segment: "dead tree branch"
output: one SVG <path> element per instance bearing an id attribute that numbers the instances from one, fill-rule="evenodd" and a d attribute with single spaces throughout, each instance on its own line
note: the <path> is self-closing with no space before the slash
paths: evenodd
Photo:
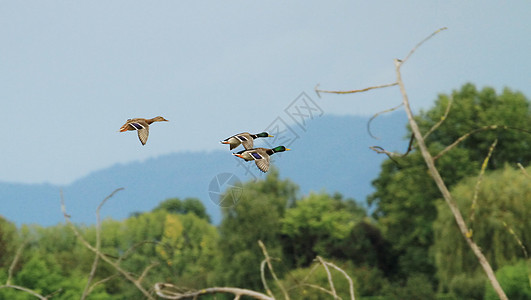
<path id="1" fill-rule="evenodd" d="M 61 191 L 61 207 L 65 220 L 67 224 L 71 229 L 74 233 L 79 241 L 88 249 L 93 252 L 101 259 L 110 265 L 120 273 L 128 280 L 133 283 L 140 292 L 148 299 L 155 300 L 148 291 L 142 286 L 140 282 L 136 279 L 128 272 L 121 268 L 117 263 L 113 261 L 104 254 L 98 249 L 91 245 L 81 234 L 70 220 L 70 216 L 67 214 L 63 195 Z M 118 188 L 113 194 L 119 190 Z"/>
<path id="2" fill-rule="evenodd" d="M 459 209 L 453 199 L 437 168 L 435 166 L 434 159 L 429 152 L 419 128 L 414 118 L 404 84 L 401 75 L 400 69 L 403 62 L 395 58 L 395 64 L 396 74 L 403 100 L 405 109 L 408 116 L 409 123 L 413 133 L 417 141 L 420 151 L 437 186 L 441 192 L 453 215 L 460 230 L 466 241 L 478 259 L 495 291 L 502 300 L 508 299 L 498 281 L 490 264 L 477 244 L 467 235 L 468 229 Z M 441 29 L 435 32 L 416 46 L 408 55 L 405 60 L 411 56 L 415 49 L 432 36 L 441 31 Z"/>
<path id="3" fill-rule="evenodd" d="M 46 300 L 49 298 L 46 296 L 41 295 L 34 291 L 30 289 L 25 287 L 12 284 L 11 283 L 14 269 L 18 263 L 19 260 L 23 250 L 27 242 L 28 241 L 24 241 L 18 248 L 11 264 L 8 270 L 8 277 L 5 284 L 4 285 L 0 285 L 0 289 L 7 288 L 9 288 L 19 290 L 25 292 L 34 296 L 40 299 Z"/>
<path id="4" fill-rule="evenodd" d="M 438 33 L 446 29 L 446 27 L 437 30 L 413 47 L 406 57 L 402 60 L 394 59 L 396 78 L 396 82 L 399 86 L 403 101 L 403 103 L 414 138 L 417 142 L 418 146 L 432 177 L 451 211 L 461 232 L 467 243 L 474 253 L 487 276 L 490 282 L 500 299 L 504 300 L 508 298 L 497 280 L 493 270 L 486 258 L 479 247 L 468 235 L 468 228 L 459 209 L 453 199 L 437 168 L 435 166 L 435 160 L 467 137 L 471 134 L 480 130 L 499 128 L 497 125 L 487 126 L 483 129 L 479 129 L 464 136 L 459 139 L 436 156 L 432 157 L 427 147 L 423 136 L 417 123 L 414 118 L 409 102 L 408 96 L 402 79 L 400 70 L 402 66 L 422 44 Z M 391 154 L 382 151 L 382 153 Z"/>
<path id="5" fill-rule="evenodd" d="M 156 283 L 154 287 L 155 293 L 160 297 L 166 299 L 186 299 L 191 298 L 195 299 L 203 295 L 210 294 L 215 294 L 220 293 L 231 294 L 235 295 L 236 299 L 242 296 L 247 296 L 255 299 L 266 300 L 274 300 L 274 298 L 259 292 L 254 291 L 246 289 L 237 288 L 229 287 L 213 287 L 200 290 L 197 291 L 181 292 L 177 286 L 167 283 Z"/>
<path id="6" fill-rule="evenodd" d="M 375 89 L 384 88 L 398 85 L 397 81 L 392 83 L 375 86 L 370 87 L 357 90 L 343 91 L 338 91 L 322 90 L 318 89 L 319 85 L 316 86 L 315 89 L 316 94 L 321 98 L 320 93 L 324 93 L 343 94 L 348 94 L 355 93 L 364 92 Z"/>
<path id="7" fill-rule="evenodd" d="M 377 113 L 372 116 L 367 123 L 367 130 L 370 136 L 374 138 L 375 139 L 379 139 L 379 138 L 373 135 L 370 129 L 371 122 L 377 117 L 382 114 L 394 111 L 399 108 L 404 104 L 402 103 L 397 106 L 394 107 Z"/>
<path id="8" fill-rule="evenodd" d="M 269 255 L 265 246 L 261 240 L 259 240 L 258 243 L 262 251 L 265 258 L 265 262 L 266 262 L 268 267 L 275 282 L 281 290 L 286 300 L 290 300 L 289 295 L 284 287 L 279 280 L 274 271 L 273 267 L 271 263 L 271 259 Z M 271 293 L 270 295 L 273 296 L 271 291 L 268 291 L 268 293 Z M 265 279 L 265 275 L 263 278 Z"/>
<path id="9" fill-rule="evenodd" d="M 95 248 L 99 253 L 101 250 L 101 222 L 100 211 L 103 206 L 107 200 L 114 196 L 115 193 L 124 189 L 125 188 L 118 188 L 105 198 L 99 205 L 96 210 L 97 221 L 96 228 L 96 244 Z M 81 300 L 85 300 L 91 290 L 91 284 L 96 272 L 99 260 L 99 255 L 96 254 L 90 271 L 88 279 L 82 294 Z"/>
<path id="10" fill-rule="evenodd" d="M 480 188 L 484 174 L 490 158 L 498 141 L 498 139 L 496 139 L 492 144 L 489 149 L 487 156 L 483 161 L 479 176 L 475 186 L 474 193 L 470 210 L 469 223 L 469 227 L 468 236 L 471 238 L 473 234 L 473 226 L 475 219 L 475 213 L 477 205 L 477 200 Z"/>
<path id="11" fill-rule="evenodd" d="M 327 274 L 328 281 L 330 286 L 330 291 L 334 298 L 334 299 L 338 299 L 339 298 L 336 292 L 333 281 L 332 276 L 326 262 L 319 256 L 317 256 L 318 261 L 319 261 L 324 268 Z"/>

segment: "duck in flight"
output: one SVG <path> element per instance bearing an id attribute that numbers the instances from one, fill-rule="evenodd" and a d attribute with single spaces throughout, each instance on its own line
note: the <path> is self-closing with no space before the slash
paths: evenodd
<path id="1" fill-rule="evenodd" d="M 231 150 L 237 147 L 241 144 L 243 145 L 245 149 L 252 149 L 253 145 L 254 139 L 259 138 L 270 137 L 274 137 L 266 132 L 262 132 L 257 134 L 251 134 L 247 132 L 243 132 L 232 136 L 220 142 L 223 144 L 229 144 L 230 146 L 230 150 Z"/>
<path id="2" fill-rule="evenodd" d="M 287 151 L 292 150 L 283 146 L 278 146 L 272 149 L 264 148 L 260 148 L 248 149 L 232 154 L 247 161 L 254 161 L 257 167 L 264 173 L 268 171 L 270 163 L 270 156 L 275 153 Z"/>
<path id="3" fill-rule="evenodd" d="M 126 123 L 120 128 L 119 132 L 131 131 L 136 130 L 140 141 L 144 146 L 146 144 L 149 134 L 149 125 L 155 122 L 169 121 L 164 118 L 159 116 L 149 119 L 140 118 L 128 119 Z"/>

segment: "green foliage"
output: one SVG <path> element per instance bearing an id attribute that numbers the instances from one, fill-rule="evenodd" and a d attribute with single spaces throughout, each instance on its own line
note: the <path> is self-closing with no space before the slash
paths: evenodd
<path id="1" fill-rule="evenodd" d="M 473 224 L 469 221 L 468 226 L 473 229 L 472 237 L 480 247 L 494 269 L 512 263 L 525 256 L 523 246 L 529 250 L 531 245 L 531 224 L 529 216 L 531 215 L 531 186 L 528 178 L 520 170 L 507 167 L 505 169 L 486 174 L 483 179 L 478 193 Z M 453 278 L 462 273 L 473 274 L 481 270 L 476 258 L 466 244 L 455 223 L 453 216 L 446 205 L 441 202 L 438 206 L 438 219 L 434 222 L 435 240 L 433 250 L 436 260 L 438 277 L 443 289 L 447 289 Z M 477 178 L 470 178 L 455 186 L 452 190 L 452 194 L 464 217 L 470 220 L 472 201 Z M 531 171 L 531 166 L 527 171 Z"/>
<path id="2" fill-rule="evenodd" d="M 329 256 L 330 249 L 337 248 L 339 243 L 345 240 L 353 229 L 356 224 L 361 221 L 365 214 L 364 210 L 356 206 L 353 201 L 346 202 L 336 198 L 332 198 L 325 194 L 310 194 L 309 196 L 296 202 L 294 207 L 287 210 L 282 222 L 282 227 L 281 231 L 284 236 L 285 248 L 289 249 L 290 255 L 295 261 L 295 265 L 300 266 L 308 266 L 317 255 Z"/>
<path id="3" fill-rule="evenodd" d="M 507 265 L 496 271 L 496 276 L 509 299 L 514 300 L 522 300 L 531 299 L 531 260 L 525 261 L 526 260 L 521 260 L 512 265 Z M 491 285 L 487 283 L 485 291 L 485 300 L 497 299 L 498 297 Z"/>
<path id="4" fill-rule="evenodd" d="M 259 270 L 260 263 L 263 259 L 263 255 L 258 245 L 258 240 L 263 240 L 271 257 L 282 258 L 282 250 L 280 242 L 281 222 L 287 207 L 295 201 L 297 186 L 289 180 L 280 180 L 277 171 L 271 170 L 265 180 L 245 183 L 242 187 L 243 191 L 237 205 L 223 209 L 224 218 L 219 228 L 220 234 L 219 250 L 223 258 L 218 271 L 220 283 L 260 290 L 262 287 Z M 225 193 L 231 193 L 230 189 Z M 280 274 L 283 269 L 279 269 Z"/>
<path id="5" fill-rule="evenodd" d="M 16 245 L 16 241 L 17 235 L 16 226 L 5 219 L 0 215 L 0 254 L 1 252 L 0 259 L 0 268 L 8 267 L 10 263 L 7 259 L 14 254 Z"/>
<path id="6" fill-rule="evenodd" d="M 435 294 L 432 283 L 430 278 L 423 274 L 417 273 L 409 275 L 405 283 L 396 282 L 391 285 L 387 286 L 382 292 L 388 299 L 405 300 L 416 300 L 433 299 L 435 298 Z"/>
<path id="7" fill-rule="evenodd" d="M 177 198 L 170 198 L 160 203 L 153 211 L 163 210 L 169 213 L 178 214 L 183 214 L 192 213 L 201 218 L 206 220 L 210 223 L 210 216 L 208 215 L 204 206 L 200 200 L 196 198 L 186 198 L 185 200 L 181 200 Z"/>
<path id="8" fill-rule="evenodd" d="M 314 264 L 314 265 L 303 268 L 294 269 L 287 273 L 282 283 L 288 290 L 291 299 L 305 299 L 310 300 L 333 299 L 331 294 L 322 290 L 325 289 L 330 291 L 330 287 L 328 277 L 326 271 L 323 266 Z M 348 280 L 340 273 L 333 268 L 329 267 L 337 295 L 343 299 L 350 299 L 350 290 Z M 355 270 L 351 264 L 345 263 L 347 264 L 337 264 L 348 274 L 354 274 Z M 283 298 L 282 293 L 275 284 L 271 280 L 270 285 L 273 290 L 273 293 L 279 298 Z M 359 293 L 355 282 L 355 295 L 358 297 Z M 351 277 L 354 281 L 356 280 Z"/>
<path id="9" fill-rule="evenodd" d="M 466 177 L 477 174 L 492 142 L 497 138 L 498 144 L 491 159 L 489 169 L 501 168 L 506 162 L 513 164 L 517 162 L 527 165 L 531 162 L 531 116 L 530 103 L 522 94 L 506 89 L 500 94 L 488 87 L 479 91 L 471 84 L 465 84 L 460 90 L 452 92 L 453 103 L 449 114 L 443 123 L 426 140 L 431 153 L 435 155 L 462 136 L 484 126 L 499 125 L 498 129 L 478 132 L 473 134 L 436 161 L 436 165 L 447 185 L 451 187 Z M 431 177 L 419 152 L 414 150 L 408 156 L 398 159 L 398 164 L 390 160 L 384 161 L 380 175 L 373 183 L 376 190 L 368 199 L 369 204 L 375 206 L 373 215 L 381 226 L 384 236 L 392 245 L 398 259 L 399 270 L 398 275 L 410 274 L 414 272 L 421 272 L 429 276 L 435 272 L 434 259 L 428 251 L 434 240 L 432 224 L 437 216 L 436 200 L 440 198 L 440 193 L 434 184 Z M 423 134 L 440 121 L 446 109 L 450 96 L 441 94 L 436 101 L 435 106 L 426 112 L 421 112 L 416 119 Z M 510 127 L 503 130 L 502 126 Z"/>
<path id="10" fill-rule="evenodd" d="M 484 273 L 480 272 L 474 274 L 460 274 L 451 279 L 449 286 L 450 293 L 457 299 L 468 300 L 482 300 L 485 292 L 484 289 L 486 282 L 486 278 Z"/>

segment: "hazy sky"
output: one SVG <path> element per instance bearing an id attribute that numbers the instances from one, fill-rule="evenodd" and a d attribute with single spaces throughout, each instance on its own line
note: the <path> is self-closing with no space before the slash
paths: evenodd
<path id="1" fill-rule="evenodd" d="M 174 152 L 225 149 L 218 141 L 241 131 L 258 132 L 267 127 L 301 92 L 305 92 L 317 102 L 325 114 L 370 115 L 401 103 L 397 87 L 367 93 L 347 96 L 327 95 L 319 100 L 312 91 L 317 83 L 324 89 L 356 89 L 395 81 L 393 58 L 403 58 L 414 45 L 435 30 L 444 26 L 449 28 L 421 47 L 403 68 L 403 77 L 414 109 L 428 108 L 439 93 L 447 93 L 467 82 L 495 87 L 499 91 L 506 85 L 531 97 L 531 1 L 525 1 L 264 1 L 2 1 L 0 7 L 0 97 L 3 132 L 0 153 L 0 181 L 10 182 L 67 184 L 97 169 Z M 134 132 L 121 133 L 117 132 L 126 119 L 134 117 L 153 117 L 161 114 L 171 122 L 153 124 L 147 146 L 142 146 Z"/>

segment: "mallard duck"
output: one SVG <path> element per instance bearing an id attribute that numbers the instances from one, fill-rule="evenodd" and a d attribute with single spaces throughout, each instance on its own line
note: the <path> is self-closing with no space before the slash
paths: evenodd
<path id="1" fill-rule="evenodd" d="M 262 137 L 274 137 L 266 132 L 262 132 L 257 134 L 251 134 L 247 132 L 243 132 L 232 136 L 222 141 L 219 141 L 223 144 L 229 144 L 230 146 L 230 150 L 231 150 L 237 147 L 241 144 L 243 145 L 245 149 L 252 149 L 253 147 L 253 143 L 254 139 Z"/>
<path id="2" fill-rule="evenodd" d="M 260 148 L 248 149 L 232 154 L 243 159 L 247 161 L 250 161 L 254 160 L 258 168 L 264 173 L 268 171 L 270 162 L 270 156 L 278 152 L 282 152 L 292 150 L 282 146 L 278 146 L 272 149 L 264 148 Z"/>
<path id="3" fill-rule="evenodd" d="M 164 118 L 159 116 L 149 119 L 140 118 L 128 119 L 126 123 L 120 128 L 119 132 L 131 131 L 136 130 L 138 134 L 139 139 L 143 146 L 147 141 L 149 133 L 149 125 L 154 122 L 169 121 Z"/>

